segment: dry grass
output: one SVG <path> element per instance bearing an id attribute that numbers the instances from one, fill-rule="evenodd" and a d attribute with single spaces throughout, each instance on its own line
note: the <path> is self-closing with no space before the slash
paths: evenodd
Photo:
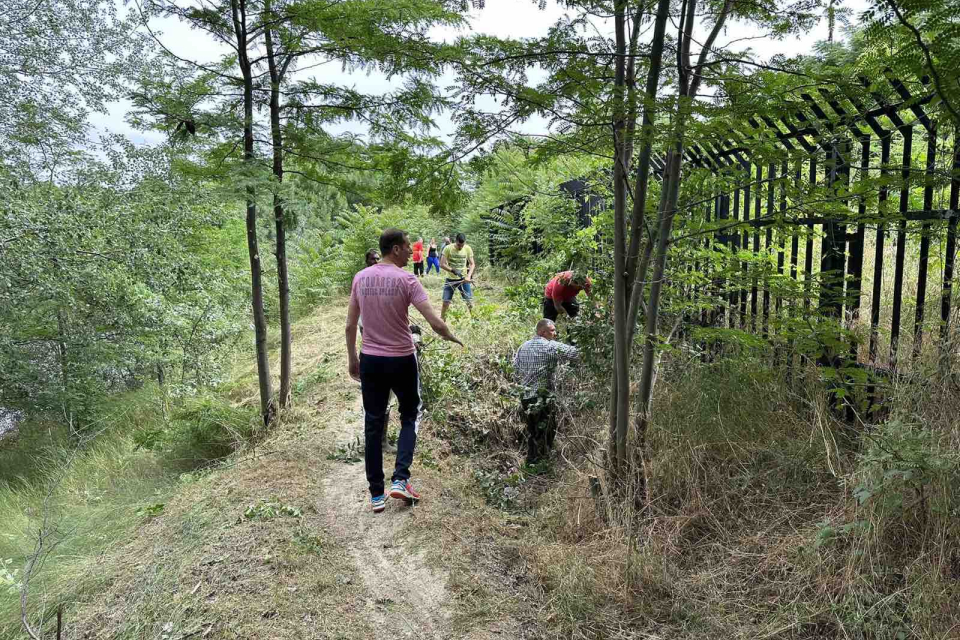
<path id="1" fill-rule="evenodd" d="M 812 368 L 787 384 L 776 369 L 748 355 L 709 367 L 676 356 L 668 362 L 655 402 L 656 410 L 648 448 L 649 509 L 635 518 L 599 517 L 590 491 L 589 476 L 603 474 L 601 444 L 607 423 L 602 408 L 581 401 L 583 396 L 603 395 L 603 381 L 569 377 L 561 394 L 568 397 L 553 467 L 546 475 L 531 475 L 520 468 L 521 450 L 515 436 L 520 426 L 505 393 L 507 383 L 500 363 L 521 335 L 501 331 L 488 340 L 480 333 L 459 368 L 472 383 L 471 393 L 449 398 L 425 430 L 425 443 L 441 466 L 427 474 L 432 488 L 443 488 L 444 504 L 421 522 L 423 537 L 442 535 L 444 553 L 435 560 L 455 573 L 465 621 L 476 616 L 515 616 L 530 637 L 599 638 L 700 638 L 715 634 L 737 638 L 959 638 L 960 553 L 953 552 L 960 537 L 955 522 L 960 472 L 956 457 L 944 453 L 940 475 L 929 479 L 923 516 L 910 489 L 903 490 L 911 509 L 904 511 L 879 510 L 877 499 L 860 505 L 854 495 L 866 472 L 865 436 L 838 421 Z M 937 435 L 937 452 L 958 451 L 957 395 L 944 386 L 936 392 L 927 386 L 894 392 L 891 405 Z M 491 594 L 490 575 L 502 576 L 509 591 Z M 517 487 L 517 495 L 505 505 L 499 496 L 506 487 Z M 478 481 L 499 478 L 492 488 Z"/>
<path id="2" fill-rule="evenodd" d="M 159 517 L 141 527 L 134 541 L 100 561 L 102 569 L 112 573 L 109 589 L 76 606 L 71 626 L 78 637 L 182 637 L 192 634 L 221 638 L 301 637 L 320 638 L 359 638 L 372 636 L 358 612 L 364 608 L 363 592 L 352 564 L 326 530 L 316 504 L 316 480 L 321 450 L 278 453 L 246 462 L 229 472 L 212 473 L 179 493 Z M 302 511 L 302 517 L 245 517 L 246 508 L 271 498 Z"/>
<path id="3" fill-rule="evenodd" d="M 405 543 L 417 547 L 443 576 L 455 601 L 450 637 L 466 637 L 479 629 L 502 638 L 898 638 L 960 638 L 960 567 L 956 452 L 960 443 L 957 396 L 947 375 L 938 383 L 893 390 L 897 408 L 907 426 L 896 433 L 877 426 L 856 434 L 837 421 L 811 369 L 787 385 L 776 370 L 750 355 L 711 366 L 673 356 L 661 377 L 647 455 L 651 502 L 641 515 L 615 505 L 600 517 L 588 478 L 602 474 L 601 447 L 606 426 L 603 382 L 580 373 L 563 377 L 564 411 L 552 466 L 535 470 L 523 468 L 520 431 L 504 359 L 530 331 L 505 314 L 501 288 L 479 288 L 475 322 L 456 303 L 450 320 L 469 345 L 463 352 L 430 342 L 424 364 L 433 401 L 421 430 L 413 473 L 425 499 L 408 518 Z M 325 456 L 336 443 L 325 427 L 355 411 L 356 391 L 344 379 L 342 308 L 334 304 L 296 324 L 296 378 L 305 380 L 279 428 L 225 466 L 185 483 L 167 503 L 162 514 L 139 525 L 133 538 L 98 557 L 80 561 L 66 578 L 83 585 L 68 604 L 71 637 L 364 638 L 377 634 L 365 621 L 366 597 L 349 554 L 316 500 L 318 481 L 329 472 Z M 902 509 L 886 499 L 856 502 L 856 488 L 885 470 L 868 459 L 862 436 L 905 448 L 920 431 L 935 434 L 921 453 L 936 462 L 920 504 L 909 483 L 886 489 L 905 498 Z M 256 404 L 254 370 L 238 362 L 237 381 L 227 392 L 236 404 Z M 245 518 L 246 507 L 271 498 L 302 511 L 302 517 Z"/>

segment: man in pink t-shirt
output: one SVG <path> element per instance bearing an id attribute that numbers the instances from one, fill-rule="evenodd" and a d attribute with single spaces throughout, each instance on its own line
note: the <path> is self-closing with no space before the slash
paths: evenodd
<path id="1" fill-rule="evenodd" d="M 408 309 L 411 304 L 416 307 L 433 329 L 446 340 L 462 345 L 430 305 L 426 292 L 415 275 L 404 270 L 411 256 L 411 245 L 405 233 L 397 229 L 385 229 L 379 240 L 382 262 L 364 269 L 354 277 L 348 311 L 346 331 L 349 375 L 360 382 L 365 416 L 365 465 L 374 513 L 385 509 L 383 462 L 381 443 L 390 391 L 397 397 L 401 422 L 396 462 L 389 496 L 411 502 L 421 498 L 409 481 L 419 422 L 421 405 L 420 381 L 413 338 L 409 328 Z M 364 331 L 360 357 L 356 353 L 357 324 L 361 313 L 364 319 Z"/>

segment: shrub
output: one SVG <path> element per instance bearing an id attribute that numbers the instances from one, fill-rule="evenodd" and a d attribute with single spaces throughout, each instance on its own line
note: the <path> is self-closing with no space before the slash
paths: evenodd
<path id="1" fill-rule="evenodd" d="M 382 210 L 358 205 L 354 211 L 344 211 L 336 216 L 333 229 L 314 232 L 298 240 L 294 245 L 290 262 L 292 286 L 295 296 L 295 306 L 302 311 L 309 310 L 331 296 L 347 292 L 355 274 L 365 267 L 364 259 L 367 250 L 377 248 L 380 235 L 385 228 L 394 227 L 405 230 L 413 241 L 421 234 L 427 243 L 430 237 L 439 237 L 446 222 L 431 218 L 425 206 L 398 206 Z"/>
<path id="2" fill-rule="evenodd" d="M 190 468 L 202 465 L 225 457 L 251 440 L 258 420 L 255 412 L 248 408 L 235 406 L 216 396 L 202 395 L 185 400 L 184 404 L 175 412 L 169 422 L 150 425 L 134 433 L 134 441 L 138 447 L 169 453 L 178 464 Z"/>

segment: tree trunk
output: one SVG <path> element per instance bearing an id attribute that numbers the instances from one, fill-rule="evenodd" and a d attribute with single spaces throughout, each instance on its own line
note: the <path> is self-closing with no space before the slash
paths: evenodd
<path id="1" fill-rule="evenodd" d="M 285 241 L 285 217 L 282 197 L 278 190 L 273 197 L 276 237 L 276 255 L 279 291 L 281 343 L 279 403 L 282 409 L 287 406 L 290 399 L 292 371 L 292 342 L 290 320 L 290 306 L 289 283 Z M 286 68 L 278 69 L 271 30 L 266 30 L 265 37 L 269 69 L 271 80 L 270 110 L 273 156 L 273 172 L 278 184 L 277 189 L 282 185 L 283 173 L 282 132 L 280 125 L 280 113 L 279 94 L 282 75 Z"/>
<path id="2" fill-rule="evenodd" d="M 61 407 L 65 421 L 68 426 L 70 435 L 79 438 L 79 431 L 76 432 L 71 389 L 67 346 L 66 342 L 68 333 L 65 317 L 62 308 L 57 309 L 57 323 L 58 327 L 57 342 L 58 361 L 60 372 L 61 394 Z"/>
<path id="3" fill-rule="evenodd" d="M 645 102 L 643 108 L 641 149 L 638 166 L 632 214 L 630 247 L 623 262 L 615 261 L 618 266 L 615 287 L 615 313 L 624 317 L 625 334 L 621 348 L 615 345 L 618 354 L 622 349 L 627 355 L 626 374 L 622 370 L 623 363 L 616 361 L 611 378 L 610 415 L 608 449 L 608 458 L 612 469 L 622 470 L 616 460 L 625 460 L 626 425 L 629 408 L 629 387 L 622 393 L 620 378 L 629 386 L 629 353 L 632 346 L 643 283 L 636 283 L 639 248 L 642 236 L 653 143 L 653 123 L 657 93 L 661 73 L 666 24 L 669 17 L 670 0 L 659 0 L 651 51 L 651 63 L 643 96 Z M 615 230 L 619 231 L 625 215 L 625 198 L 621 209 L 616 209 L 617 197 L 626 186 L 626 175 L 632 155 L 633 140 L 631 135 L 624 146 L 623 157 L 615 165 L 623 170 L 622 182 L 617 182 L 615 173 L 615 214 L 618 222 Z M 631 41 L 631 53 L 635 54 L 637 36 L 641 13 L 638 9 Z M 636 124 L 636 109 L 631 109 L 626 127 L 632 134 Z M 623 293 L 618 307 L 616 289 L 619 282 L 623 282 Z M 625 246 L 625 228 L 623 242 L 617 242 L 615 250 Z M 632 77 L 633 61 L 632 56 L 628 67 Z M 647 250 L 642 265 L 646 264 L 650 258 Z M 617 453 L 623 443 L 623 458 Z M 630 104 L 635 104 L 635 96 L 631 96 Z M 633 77 L 625 78 L 630 81 L 633 87 Z"/>
<path id="4" fill-rule="evenodd" d="M 257 233 L 257 211 L 255 186 L 247 186 L 246 220 L 247 241 L 251 272 L 252 307 L 255 330 L 255 339 L 261 413 L 264 424 L 270 425 L 273 415 L 273 404 L 267 343 L 267 327 L 263 305 L 262 272 Z M 243 76 L 244 144 L 244 161 L 247 167 L 252 168 L 254 161 L 253 113 L 253 83 L 252 70 L 247 51 L 246 10 L 245 0 L 231 0 L 239 54 L 238 61 Z"/>
<path id="5" fill-rule="evenodd" d="M 626 282 L 624 278 L 626 262 L 626 165 L 625 150 L 629 143 L 625 140 L 626 126 L 625 97 L 624 93 L 626 72 L 625 0 L 618 0 L 615 6 L 615 24 L 617 59 L 615 72 L 613 133 L 614 137 L 614 255 L 615 269 L 614 292 L 615 342 L 615 378 L 613 384 L 611 406 L 615 408 L 615 420 L 611 419 L 616 444 L 611 469 L 615 486 L 623 487 L 621 482 L 626 466 L 626 447 L 629 405 L 629 349 L 626 323 L 627 309 Z"/>
<path id="6" fill-rule="evenodd" d="M 635 425 L 639 447 L 644 444 L 652 396 L 655 358 L 658 346 L 658 331 L 659 309 L 665 271 L 666 259 L 679 191 L 679 176 L 682 165 L 678 156 L 678 150 L 682 153 L 682 143 L 677 143 L 677 149 L 668 153 L 664 172 L 663 187 L 658 215 L 659 225 L 656 247 L 654 257 L 654 268 L 645 320 L 643 358 L 637 398 L 638 408 L 635 420 Z"/>
<path id="7" fill-rule="evenodd" d="M 630 245 L 627 258 L 627 287 L 634 287 L 638 264 L 640 243 L 643 231 L 654 136 L 654 119 L 656 111 L 656 102 L 662 66 L 666 25 L 669 18 L 670 0 L 659 0 L 650 52 L 650 62 L 644 94 L 645 104 L 643 111 L 641 134 L 641 148 L 637 166 L 637 174 L 632 216 Z M 628 326 L 631 326 L 631 337 L 636 320 L 638 308 L 632 305 L 628 317 Z"/>
<path id="8" fill-rule="evenodd" d="M 646 312 L 643 358 L 637 398 L 638 408 L 635 420 L 638 447 L 645 448 L 647 429 L 649 424 L 659 342 L 658 327 L 660 302 L 673 224 L 678 209 L 685 134 L 702 77 L 701 72 L 708 56 L 733 6 L 733 0 L 726 0 L 710 33 L 704 43 L 696 67 L 690 64 L 690 50 L 696 10 L 696 0 L 684 0 L 678 36 L 678 58 L 679 92 L 676 116 L 670 150 L 666 159 L 658 217 L 658 237 L 653 259 L 654 269 Z"/>

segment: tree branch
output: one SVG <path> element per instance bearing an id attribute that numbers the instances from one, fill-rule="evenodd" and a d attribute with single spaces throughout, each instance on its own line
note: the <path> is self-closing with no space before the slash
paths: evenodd
<path id="1" fill-rule="evenodd" d="M 733 7 L 733 0 L 726 0 L 714 26 L 710 33 L 701 50 L 697 65 L 694 68 L 694 76 L 689 87 L 689 95 L 696 94 L 702 77 L 702 70 L 706 62 L 712 48 L 724 25 L 726 19 Z"/>
<path id="2" fill-rule="evenodd" d="M 918 28 L 908 21 L 897 5 L 895 0 L 886 0 L 888 5 L 891 7 L 900 23 L 912 32 L 919 46 L 923 52 L 927 66 L 933 78 L 935 88 L 938 95 L 951 114 L 957 124 L 960 125 L 960 113 L 957 109 L 948 99 L 943 89 L 940 76 L 933 62 L 932 55 L 928 45 L 923 40 L 922 35 Z"/>

